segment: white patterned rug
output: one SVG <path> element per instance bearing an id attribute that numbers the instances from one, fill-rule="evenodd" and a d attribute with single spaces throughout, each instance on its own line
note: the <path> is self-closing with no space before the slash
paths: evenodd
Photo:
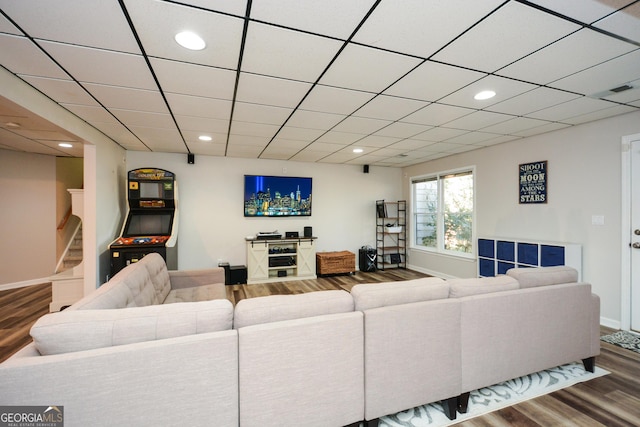
<path id="1" fill-rule="evenodd" d="M 585 370 L 582 363 L 576 362 L 504 382 L 496 385 L 471 392 L 469 403 L 469 411 L 465 414 L 458 414 L 456 420 L 449 420 L 445 415 L 440 403 L 425 405 L 389 416 L 380 417 L 379 427 L 444 427 L 506 407 L 530 399 L 608 374 L 609 372 L 596 366 L 595 373 L 591 373 Z"/>
<path id="2" fill-rule="evenodd" d="M 601 340 L 621 347 L 627 349 L 640 353 L 640 335 L 636 334 L 626 331 L 619 331 L 612 334 L 606 335 L 601 337 Z"/>

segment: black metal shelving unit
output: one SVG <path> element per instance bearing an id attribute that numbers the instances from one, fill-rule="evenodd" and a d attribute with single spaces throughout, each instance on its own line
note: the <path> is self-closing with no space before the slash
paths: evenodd
<path id="1" fill-rule="evenodd" d="M 387 202 L 384 200 L 376 200 L 376 241 L 377 269 L 382 270 L 393 268 L 406 268 L 407 243 L 406 236 L 406 226 L 407 222 L 406 213 L 406 201 L 402 200 L 391 202 Z"/>

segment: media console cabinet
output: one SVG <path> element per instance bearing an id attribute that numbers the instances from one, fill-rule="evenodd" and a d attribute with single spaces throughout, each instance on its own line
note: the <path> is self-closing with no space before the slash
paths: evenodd
<path id="1" fill-rule="evenodd" d="M 315 243 L 316 237 L 302 237 L 298 238 L 266 239 L 268 240 L 246 239 L 247 255 L 247 284 L 263 283 L 292 280 L 313 279 L 317 278 L 316 273 L 316 247 Z"/>

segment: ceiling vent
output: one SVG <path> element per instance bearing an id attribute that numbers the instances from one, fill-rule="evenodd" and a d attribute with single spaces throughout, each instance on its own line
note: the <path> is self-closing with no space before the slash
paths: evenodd
<path id="1" fill-rule="evenodd" d="M 604 98 L 614 95 L 630 90 L 638 88 L 639 86 L 635 85 L 628 83 L 613 88 L 596 93 L 587 96 L 593 98 L 597 98 L 595 99 Z"/>

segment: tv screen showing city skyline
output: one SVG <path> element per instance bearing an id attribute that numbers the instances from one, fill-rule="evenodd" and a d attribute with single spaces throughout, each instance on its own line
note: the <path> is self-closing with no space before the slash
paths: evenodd
<path id="1" fill-rule="evenodd" d="M 311 216 L 312 177 L 305 177 L 272 176 L 260 175 L 244 175 L 244 217 L 276 217 L 299 216 Z"/>

